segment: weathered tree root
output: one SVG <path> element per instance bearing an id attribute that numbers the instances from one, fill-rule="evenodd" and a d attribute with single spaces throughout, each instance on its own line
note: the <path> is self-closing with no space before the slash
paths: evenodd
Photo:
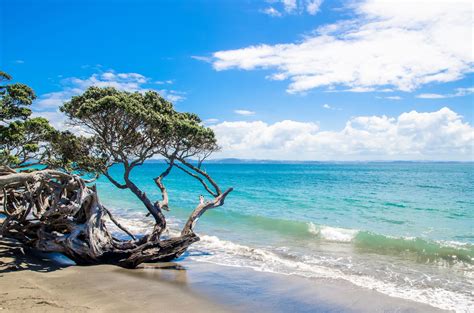
<path id="1" fill-rule="evenodd" d="M 60 252 L 80 265 L 103 264 L 113 264 L 128 268 L 134 268 L 145 262 L 169 261 L 182 255 L 191 244 L 199 240 L 193 229 L 200 216 L 207 210 L 221 206 L 232 188 L 222 193 L 218 193 L 213 200 L 207 201 L 201 196 L 200 202 L 188 219 L 179 237 L 165 239 L 161 239 L 161 235 L 164 230 L 162 226 L 167 224 L 164 220 L 157 222 L 151 233 L 138 239 L 114 218 L 110 212 L 100 203 L 95 187 L 88 187 L 83 179 L 77 176 L 54 170 L 42 170 L 26 173 L 19 173 L 7 168 L 0 168 L 0 202 L 3 206 L 0 210 L 6 217 L 0 227 L 0 236 L 17 239 L 26 246 L 45 252 Z M 129 236 L 130 240 L 120 240 L 112 235 L 105 224 L 108 219 Z M 167 206 L 167 195 L 163 204 Z"/>

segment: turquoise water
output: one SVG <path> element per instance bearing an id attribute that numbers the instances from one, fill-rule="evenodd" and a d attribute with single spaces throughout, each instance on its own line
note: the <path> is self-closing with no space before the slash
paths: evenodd
<path id="1" fill-rule="evenodd" d="M 474 169 L 474 163 L 417 163 L 410 163 L 220 164 L 209 164 L 204 167 L 223 188 L 232 186 L 235 190 L 228 197 L 225 206 L 206 213 L 199 222 L 196 230 L 202 239 L 184 256 L 200 261 L 235 266 L 251 267 L 257 270 L 325 279 L 343 279 L 363 287 L 372 288 L 389 295 L 432 304 L 437 307 L 464 312 L 474 305 Z M 199 183 L 175 168 L 165 182 L 169 190 L 171 211 L 167 212 L 171 234 L 179 229 L 198 201 L 199 194 L 205 194 Z M 118 190 L 102 178 L 98 183 L 99 193 L 103 202 L 123 218 L 127 218 L 129 226 L 138 233 L 145 233 L 152 221 L 145 216 L 145 210 L 130 192 Z M 154 200 L 160 199 L 160 194 L 152 179 L 163 170 L 164 164 L 157 162 L 144 164 L 132 173 L 136 183 Z M 118 176 L 121 170 L 117 168 L 112 171 Z"/>

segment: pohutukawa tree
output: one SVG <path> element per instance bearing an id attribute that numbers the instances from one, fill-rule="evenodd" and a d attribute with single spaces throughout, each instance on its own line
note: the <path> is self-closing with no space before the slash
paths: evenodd
<path id="1" fill-rule="evenodd" d="M 48 252 L 60 252 L 81 265 L 103 263 L 114 264 L 132 268 L 144 262 L 169 261 L 179 256 L 193 243 L 200 239 L 194 232 L 195 223 L 206 210 L 221 206 L 232 188 L 223 191 L 201 166 L 203 161 L 218 148 L 213 131 L 203 126 L 196 114 L 176 112 L 172 104 L 153 91 L 143 93 L 119 91 L 113 88 L 90 87 L 82 95 L 74 97 L 61 108 L 73 125 L 77 126 L 90 135 L 83 137 L 55 130 L 44 120 L 31 119 L 29 110 L 25 109 L 34 98 L 33 92 L 24 92 L 21 99 L 15 97 L 13 84 L 1 87 L 1 141 L 0 198 L 3 205 L 2 213 L 6 216 L 0 228 L 1 236 L 14 238 L 31 247 Z M 202 196 L 183 227 L 180 236 L 169 238 L 163 235 L 167 226 L 164 212 L 169 210 L 168 192 L 163 181 L 174 167 L 199 181 L 210 196 L 207 200 Z M 103 174 L 117 188 L 130 190 L 141 202 L 148 212 L 149 218 L 154 218 L 154 226 L 147 234 L 140 236 L 133 234 L 117 221 L 106 207 L 100 201 L 92 181 Z M 134 168 L 141 165 L 147 160 L 158 155 L 167 162 L 163 171 L 153 179 L 161 194 L 161 199 L 152 199 L 135 184 L 132 173 Z M 107 221 L 113 223 L 130 238 L 119 239 L 109 230 Z M 122 177 L 113 177 L 109 170 L 113 166 L 122 166 Z M 30 166 L 27 170 L 19 171 L 26 166 Z M 42 166 L 31 167 L 34 163 Z"/>

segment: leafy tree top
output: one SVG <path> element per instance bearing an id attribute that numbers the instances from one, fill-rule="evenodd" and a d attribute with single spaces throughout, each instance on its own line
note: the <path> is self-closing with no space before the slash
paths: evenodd
<path id="1" fill-rule="evenodd" d="M 198 116 L 194 114 L 177 112 L 171 103 L 154 91 L 148 91 L 144 93 L 121 91 L 111 87 L 104 88 L 90 87 L 81 95 L 74 97 L 61 108 L 74 123 L 82 127 L 96 138 L 97 148 L 103 151 L 107 156 L 110 163 L 123 163 L 126 167 L 140 164 L 154 155 L 160 155 L 167 159 L 183 159 L 204 156 L 218 149 L 215 137 L 212 130 L 203 126 Z"/>
<path id="2" fill-rule="evenodd" d="M 20 83 L 8 84 L 4 85 L 5 82 L 9 82 L 12 78 L 10 75 L 4 72 L 0 71 L 0 122 L 8 122 L 9 120 L 20 119 L 26 119 L 31 115 L 31 111 L 29 107 L 36 97 L 32 89 L 26 85 Z"/>

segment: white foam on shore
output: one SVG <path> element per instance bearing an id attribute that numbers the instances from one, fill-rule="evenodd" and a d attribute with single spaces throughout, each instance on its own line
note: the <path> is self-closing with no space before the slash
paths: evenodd
<path id="1" fill-rule="evenodd" d="M 333 279 L 342 279 L 350 282 L 357 286 L 374 290 L 390 296 L 428 304 L 438 308 L 460 312 L 473 312 L 470 307 L 474 307 L 474 292 L 469 293 L 460 293 L 440 288 L 423 288 L 417 287 L 417 281 L 407 281 L 402 285 L 388 281 L 383 281 L 374 277 L 355 271 L 351 273 L 343 272 L 335 266 L 328 266 L 328 262 L 310 256 L 298 257 L 292 257 L 285 249 L 281 255 L 268 249 L 251 247 L 220 239 L 215 236 L 200 235 L 201 241 L 191 246 L 189 250 L 190 254 L 189 258 L 193 260 L 227 266 L 250 268 L 257 271 L 314 278 Z M 347 243 L 353 241 L 359 230 L 347 229 L 325 226 L 319 226 L 309 223 L 308 228 L 309 232 L 327 241 Z M 154 224 L 153 220 L 144 216 L 137 216 L 135 211 L 116 216 L 117 220 L 135 234 L 144 234 L 152 230 Z M 170 219 L 168 225 L 168 235 L 173 236 L 179 236 L 178 227 L 180 221 Z M 119 229 L 112 225 L 115 231 L 119 232 Z"/>
<path id="2" fill-rule="evenodd" d="M 320 265 L 318 260 L 312 260 L 306 257 L 304 262 L 280 256 L 273 252 L 265 249 L 249 247 L 220 239 L 214 236 L 201 236 L 201 241 L 190 249 L 190 258 L 196 261 L 208 262 L 220 265 L 250 268 L 258 271 L 276 273 L 287 275 L 296 275 L 305 277 L 331 279 L 342 279 L 350 282 L 357 286 L 374 290 L 390 296 L 423 303 L 439 308 L 459 312 L 469 312 L 474 305 L 474 293 L 469 294 L 459 293 L 440 288 L 417 288 L 416 282 L 408 281 L 402 286 L 392 282 L 382 281 L 376 278 L 359 273 L 349 274 L 327 266 Z"/>

